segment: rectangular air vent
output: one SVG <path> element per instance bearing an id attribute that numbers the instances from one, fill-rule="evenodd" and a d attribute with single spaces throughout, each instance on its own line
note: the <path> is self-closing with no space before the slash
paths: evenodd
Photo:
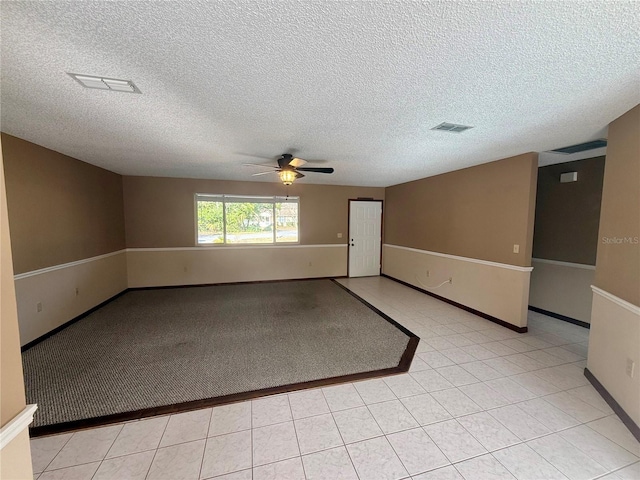
<path id="1" fill-rule="evenodd" d="M 591 141 L 579 144 L 561 148 L 552 150 L 550 151 L 557 153 L 566 154 L 570 154 L 577 153 L 607 146 L 607 139 L 599 139 L 597 140 Z"/>
<path id="2" fill-rule="evenodd" d="M 129 80 L 116 79 L 110 78 L 93 76 L 89 75 L 71 73 L 67 72 L 71 77 L 83 86 L 87 88 L 106 90 L 131 93 L 143 93 Z"/>
<path id="3" fill-rule="evenodd" d="M 431 129 L 433 130 L 437 130 L 450 132 L 455 133 L 460 133 L 474 127 L 458 124 L 444 122 Z"/>

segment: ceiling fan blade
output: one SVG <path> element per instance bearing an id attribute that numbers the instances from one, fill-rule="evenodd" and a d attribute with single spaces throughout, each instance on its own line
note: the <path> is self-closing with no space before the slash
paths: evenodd
<path id="1" fill-rule="evenodd" d="M 261 164 L 250 163 L 246 163 L 242 165 L 245 166 L 256 166 L 264 168 L 270 168 L 275 169 L 279 167 L 273 166 L 275 165 Z"/>
<path id="2" fill-rule="evenodd" d="M 290 165 L 297 168 L 307 163 L 307 161 L 296 157 L 295 156 L 289 164 Z"/>
<path id="3" fill-rule="evenodd" d="M 277 161 L 280 168 L 285 168 L 285 167 L 289 166 L 293 159 L 293 155 L 288 153 L 285 153 L 280 156 Z"/>
<path id="4" fill-rule="evenodd" d="M 311 167 L 300 167 L 302 168 L 297 168 L 297 170 L 304 171 L 330 174 L 334 172 L 334 169 L 332 168 Z"/>
<path id="5" fill-rule="evenodd" d="M 296 178 L 301 178 L 305 177 L 305 175 L 298 172 L 296 172 Z"/>
<path id="6" fill-rule="evenodd" d="M 252 176 L 259 176 L 268 174 L 277 173 L 279 172 L 276 170 L 272 170 L 274 171 L 270 171 L 257 173 L 252 174 Z"/>

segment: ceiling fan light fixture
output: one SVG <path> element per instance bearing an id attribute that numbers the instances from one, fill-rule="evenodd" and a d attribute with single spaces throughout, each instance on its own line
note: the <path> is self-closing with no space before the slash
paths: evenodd
<path id="1" fill-rule="evenodd" d="M 279 176 L 284 185 L 288 185 L 287 186 L 292 184 L 296 178 L 296 172 L 292 170 L 283 170 L 279 172 Z"/>

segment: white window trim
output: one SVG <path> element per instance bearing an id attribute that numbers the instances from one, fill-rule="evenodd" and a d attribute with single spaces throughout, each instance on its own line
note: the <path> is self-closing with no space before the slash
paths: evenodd
<path id="1" fill-rule="evenodd" d="M 300 197 L 294 196 L 288 196 L 270 195 L 272 196 L 258 195 L 218 194 L 196 192 L 194 195 L 194 239 L 196 247 L 204 247 L 225 248 L 243 246 L 253 247 L 258 246 L 292 246 L 300 244 Z M 288 199 L 295 200 L 298 206 L 298 222 L 297 226 L 298 240 L 294 242 L 276 242 L 276 235 L 277 233 L 274 220 L 273 237 L 273 241 L 270 243 L 261 242 L 251 243 L 227 243 L 226 240 L 227 235 L 226 230 L 226 210 L 225 205 L 226 199 L 231 199 L 251 201 L 264 200 L 262 203 L 273 203 L 273 218 L 276 219 L 275 210 L 275 205 L 278 199 Z M 218 197 L 223 203 L 223 237 L 226 242 L 217 244 L 205 243 L 199 243 L 198 218 L 198 203 L 199 197 Z"/>

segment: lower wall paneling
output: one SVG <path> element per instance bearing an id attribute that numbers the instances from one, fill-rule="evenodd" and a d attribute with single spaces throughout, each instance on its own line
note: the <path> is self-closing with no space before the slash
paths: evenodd
<path id="1" fill-rule="evenodd" d="M 533 258 L 532 263 L 534 269 L 531 275 L 531 280 L 529 304 L 534 307 L 587 323 L 591 321 L 591 309 L 592 297 L 591 286 L 594 282 L 595 266 L 553 261 Z"/>
<path id="2" fill-rule="evenodd" d="M 193 247 L 177 248 L 127 249 L 128 284 L 129 288 L 157 286 L 188 285 L 307 278 L 345 276 L 347 272 L 347 245 L 322 245 Z"/>
<path id="3" fill-rule="evenodd" d="M 14 276 L 15 283 L 21 346 L 27 345 L 129 288 L 155 287 L 308 278 L 338 277 L 347 275 L 347 245 L 323 245 L 256 246 L 240 247 L 206 247 L 151 249 L 129 249 Z"/>
<path id="4" fill-rule="evenodd" d="M 443 254 L 393 245 L 385 244 L 383 250 L 383 273 L 389 276 L 430 292 L 518 327 L 526 327 L 531 267 L 521 267 Z M 446 283 L 437 288 L 432 288 L 445 282 L 452 277 L 452 284 Z"/>
<path id="5" fill-rule="evenodd" d="M 15 275 L 15 283 L 21 346 L 27 344 L 119 293 L 127 288 L 127 253 L 123 250 L 104 255 L 36 271 Z M 41 311 L 38 311 L 38 304 L 41 304 Z"/>
<path id="6" fill-rule="evenodd" d="M 5 479 L 29 479 L 34 478 L 31 460 L 31 453 L 28 428 L 25 428 L 9 443 L 0 452 L 0 478 Z"/>
<path id="7" fill-rule="evenodd" d="M 587 368 L 615 400 L 637 426 L 640 425 L 640 374 L 638 370 L 640 366 L 640 307 L 632 304 L 596 287 L 592 287 L 593 291 L 592 312 L 588 351 Z M 633 378 L 627 373 L 627 361 L 635 362 L 635 370 Z"/>

